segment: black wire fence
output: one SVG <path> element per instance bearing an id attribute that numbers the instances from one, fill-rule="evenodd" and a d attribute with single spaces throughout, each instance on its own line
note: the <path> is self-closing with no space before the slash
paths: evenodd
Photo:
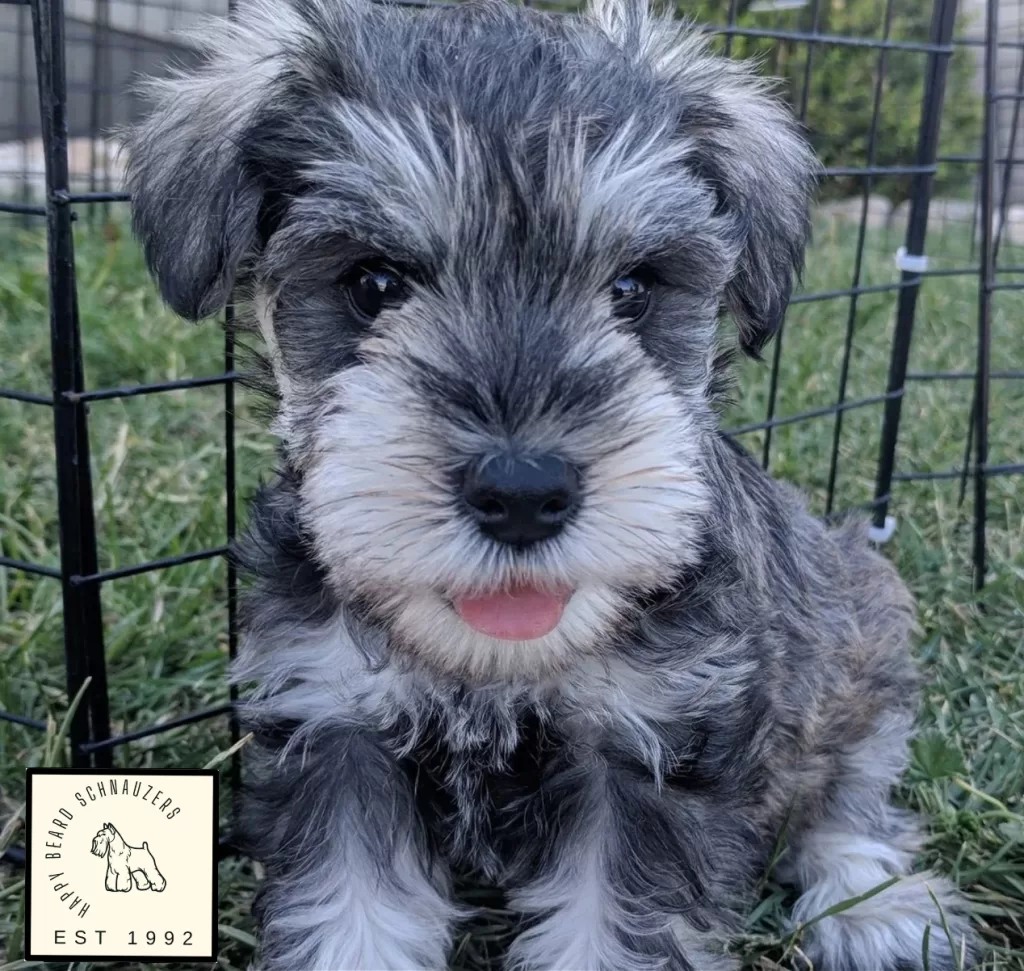
<path id="1" fill-rule="evenodd" d="M 914 17 L 903 17 L 897 0 L 878 0 L 866 25 L 831 28 L 829 0 L 729 0 L 718 7 L 695 11 L 727 55 L 761 53 L 767 72 L 789 77 L 788 95 L 801 119 L 816 129 L 810 114 L 829 91 L 815 86 L 843 57 L 857 56 L 862 128 L 839 145 L 826 160 L 825 187 L 842 186 L 841 197 L 829 203 L 850 256 L 845 286 L 806 290 L 795 296 L 786 327 L 770 353 L 764 419 L 731 428 L 731 434 L 754 442 L 766 468 L 773 465 L 784 429 L 830 420 L 831 434 L 815 475 L 826 516 L 837 516 L 853 505 L 869 511 L 876 540 L 888 538 L 904 483 L 959 480 L 961 499 L 972 490 L 974 583 L 984 584 L 989 480 L 1024 472 L 1024 461 L 989 462 L 990 403 L 993 384 L 1024 381 L 1024 370 L 992 369 L 992 319 L 1001 291 L 1022 289 L 1019 241 L 1017 193 L 1024 197 L 1019 141 L 1024 65 L 1021 9 L 995 0 L 959 12 L 957 0 L 918 0 Z M 128 89 L 132 77 L 195 57 L 186 43 L 170 39 L 170 31 L 190 25 L 199 13 L 230 13 L 208 0 L 0 0 L 0 214 L 47 230 L 52 388 L 0 389 L 0 398 L 53 411 L 60 553 L 58 567 L 0 555 L 0 568 L 38 575 L 61 585 L 67 696 L 73 698 L 92 679 L 68 728 L 72 765 L 110 767 L 120 746 L 209 719 L 229 718 L 234 739 L 233 691 L 221 704 L 121 734 L 112 734 L 101 588 L 125 578 L 224 555 L 235 533 L 237 495 L 235 449 L 236 340 L 233 310 L 226 313 L 221 374 L 133 386 L 90 388 L 85 381 L 75 259 L 75 222 L 118 217 L 110 212 L 129 200 L 119 189 L 117 156 L 105 133 L 140 111 Z M 107 401 L 212 386 L 223 386 L 225 534 L 221 545 L 113 569 L 100 569 L 90 451 L 90 407 Z M 911 352 L 923 293 L 939 276 L 976 279 L 977 317 L 971 339 L 976 349 L 976 367 L 959 371 L 911 370 Z M 792 317 L 826 305 L 840 307 L 845 326 L 834 391 L 824 406 L 779 414 L 783 356 L 795 352 Z M 922 385 L 939 382 L 973 388 L 959 466 L 900 469 L 900 437 L 907 429 L 907 405 Z M 854 338 L 866 300 L 886 300 L 888 373 L 884 388 L 857 398 L 850 389 Z M 845 430 L 859 412 L 875 421 L 873 485 L 862 503 L 839 502 Z M 966 58 L 980 113 L 973 149 L 944 151 L 943 126 L 950 102 L 950 64 Z M 970 238 L 969 253 L 949 266 L 930 263 L 926 241 L 948 218 L 963 221 Z M 901 157 L 891 151 L 892 75 L 897 68 L 914 83 L 915 103 L 894 108 L 913 135 Z M 877 282 L 868 272 L 869 252 L 881 218 L 899 269 L 899 279 Z M 227 563 L 227 654 L 236 653 L 236 580 Z M 958 171 L 972 198 L 938 203 L 935 186 Z M 898 183 L 901 201 L 879 218 L 875 187 Z M 21 711 L 0 711 L 0 719 L 42 733 L 47 725 Z"/>

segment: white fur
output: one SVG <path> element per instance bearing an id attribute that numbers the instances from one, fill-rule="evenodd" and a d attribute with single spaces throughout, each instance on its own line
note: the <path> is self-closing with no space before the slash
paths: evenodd
<path id="1" fill-rule="evenodd" d="M 529 916 L 546 915 L 517 937 L 510 950 L 510 966 L 516 969 L 557 969 L 567 971 L 590 971 L 594 969 L 628 968 L 632 971 L 654 971 L 658 963 L 637 964 L 637 957 L 624 949 L 616 938 L 616 928 L 622 926 L 628 918 L 617 902 L 607 874 L 608 838 L 604 825 L 606 808 L 597 797 L 587 816 L 588 824 L 577 837 L 576 845 L 562 854 L 556 866 L 539 880 L 512 895 L 511 902 L 516 909 Z M 600 766 L 595 764 L 592 771 L 599 774 Z"/>
<path id="2" fill-rule="evenodd" d="M 848 910 L 819 921 L 810 930 L 809 953 L 819 958 L 821 967 L 836 965 L 861 969 L 890 969 L 899 961 L 916 968 L 920 964 L 926 927 L 931 926 L 929 948 L 937 963 L 939 955 L 949 955 L 950 948 L 933 895 L 945 911 L 956 938 L 960 924 L 953 889 L 948 881 L 929 873 L 910 874 L 911 854 L 883 840 L 839 830 L 822 829 L 804 838 L 793 870 L 798 883 L 805 890 L 792 909 L 794 922 L 808 922 L 835 904 L 866 893 L 897 875 L 900 881 Z M 959 951 L 962 941 L 954 939 L 953 945 Z"/>
<path id="3" fill-rule="evenodd" d="M 618 852 L 603 795 L 603 762 L 596 758 L 590 768 L 592 803 L 584 809 L 578 834 L 564 846 L 556 864 L 537 880 L 511 895 L 510 901 L 519 912 L 541 918 L 516 938 L 509 952 L 510 968 L 534 971 L 593 971 L 597 969 L 628 969 L 632 971 L 653 971 L 665 967 L 664 958 L 644 957 L 623 946 L 619 935 L 668 932 L 674 936 L 696 971 L 732 971 L 739 963 L 720 952 L 725 938 L 695 930 L 682 916 L 647 914 L 641 927 L 619 896 L 609 875 L 609 859 Z"/>
<path id="4" fill-rule="evenodd" d="M 445 968 L 453 922 L 462 915 L 444 891 L 428 876 L 413 846 L 406 845 L 397 849 L 391 870 L 385 875 L 361 850 L 356 833 L 326 834 L 324 860 L 320 868 L 289 884 L 286 906 L 275 909 L 264 931 L 273 936 L 302 934 L 292 966 L 309 971 L 407 971 Z M 288 955 L 278 958 L 279 967 L 288 967 Z M 314 958 L 299 962 L 312 949 Z"/>

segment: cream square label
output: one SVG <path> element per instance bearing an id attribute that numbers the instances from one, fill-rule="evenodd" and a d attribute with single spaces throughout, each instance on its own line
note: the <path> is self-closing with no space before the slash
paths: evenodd
<path id="1" fill-rule="evenodd" d="M 26 958 L 45 961 L 212 961 L 216 959 L 218 778 L 215 770 L 111 770 L 28 769 Z"/>

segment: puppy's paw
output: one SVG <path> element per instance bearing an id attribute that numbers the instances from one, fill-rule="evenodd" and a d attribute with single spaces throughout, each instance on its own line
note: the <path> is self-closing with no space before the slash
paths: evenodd
<path id="1" fill-rule="evenodd" d="M 925 971 L 971 971 L 980 960 L 980 948 L 966 913 L 965 902 L 947 881 L 927 873 L 907 877 L 880 893 L 842 912 L 822 919 L 809 927 L 802 949 L 815 971 Z M 838 900 L 821 908 L 818 896 L 812 891 L 801 896 L 794 909 L 794 918 L 807 923 Z M 927 948 L 927 964 L 924 955 Z"/>

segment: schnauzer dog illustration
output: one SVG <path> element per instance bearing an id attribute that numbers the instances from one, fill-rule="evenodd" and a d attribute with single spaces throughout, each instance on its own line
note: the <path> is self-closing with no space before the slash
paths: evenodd
<path id="1" fill-rule="evenodd" d="M 130 892 L 133 881 L 136 889 L 162 892 L 166 886 L 166 880 L 159 870 L 146 841 L 138 847 L 130 846 L 112 824 L 107 822 L 92 840 L 91 853 L 95 856 L 107 859 L 105 885 L 106 891 Z"/>
<path id="2" fill-rule="evenodd" d="M 235 16 L 197 35 L 206 62 L 149 85 L 153 112 L 127 136 L 134 228 L 167 304 L 189 319 L 213 315 L 237 291 L 264 361 L 256 380 L 275 399 L 280 471 L 258 497 L 236 559 L 250 577 L 236 681 L 248 687 L 250 845 L 267 870 L 258 898 L 262 969 L 442 969 L 464 907 L 453 878 L 492 886 L 524 920 L 506 958 L 513 969 L 722 971 L 740 966 L 726 944 L 776 846 L 785 844 L 775 875 L 797 891 L 793 920 L 809 924 L 800 946 L 817 971 L 949 971 L 977 955 L 964 901 L 942 876 L 912 873 L 921 827 L 889 797 L 907 762 L 918 680 L 908 647 L 915 617 L 910 594 L 856 521 L 827 528 L 719 429 L 731 353 L 758 354 L 780 328 L 805 248 L 817 163 L 788 112 L 749 66 L 714 55 L 696 31 L 633 0 L 597 0 L 580 15 L 564 16 L 491 0 L 415 9 L 358 0 L 241 0 Z M 811 922 L 834 905 L 864 894 L 862 902 Z"/>

